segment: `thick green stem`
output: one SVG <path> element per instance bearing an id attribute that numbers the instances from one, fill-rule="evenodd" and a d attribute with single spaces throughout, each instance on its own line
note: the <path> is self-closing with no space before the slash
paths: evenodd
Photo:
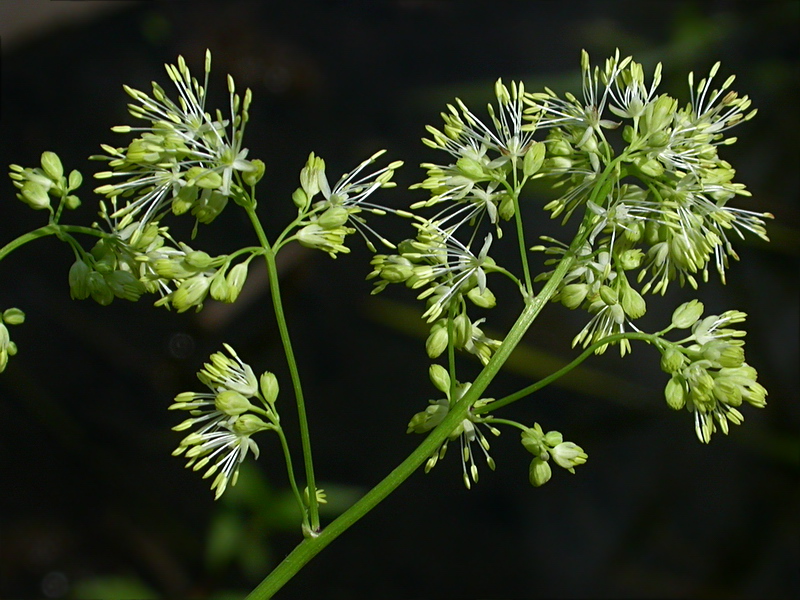
<path id="1" fill-rule="evenodd" d="M 308 496 L 308 515 L 311 535 L 318 530 L 320 525 L 314 472 L 309 429 L 302 388 L 298 369 L 293 350 L 282 303 L 275 255 L 267 239 L 264 231 L 253 208 L 246 208 L 247 212 L 260 243 L 265 250 L 264 255 L 266 262 L 274 311 L 293 386 L 297 408 L 307 487 L 309 491 Z"/>
<path id="2" fill-rule="evenodd" d="M 439 447 L 465 417 L 470 409 L 489 385 L 540 312 L 557 290 L 559 284 L 573 263 L 575 250 L 584 243 L 586 235 L 583 227 L 541 292 L 527 302 L 522 312 L 501 345 L 464 395 L 450 410 L 449 414 L 407 458 L 386 477 L 357 502 L 314 537 L 304 539 L 248 596 L 248 600 L 264 600 L 270 598 L 279 590 L 307 563 L 331 542 L 375 507 L 418 469 Z"/>

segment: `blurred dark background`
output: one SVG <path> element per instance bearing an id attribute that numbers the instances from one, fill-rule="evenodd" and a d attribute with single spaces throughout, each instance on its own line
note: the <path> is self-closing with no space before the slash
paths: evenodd
<path id="1" fill-rule="evenodd" d="M 477 112 L 489 100 L 495 78 L 578 92 L 581 47 L 599 64 L 618 47 L 651 70 L 659 60 L 665 65 L 662 90 L 687 101 L 687 71 L 701 75 L 721 59 L 720 79 L 736 73 L 734 89 L 751 96 L 760 116 L 737 130 L 740 142 L 721 151 L 754 195 L 738 205 L 775 214 L 770 245 L 744 240 L 726 286 L 711 281 L 698 294 L 712 314 L 734 307 L 748 312 L 747 354 L 770 393 L 766 410 L 744 408 L 746 423 L 704 446 L 696 441 L 690 416 L 666 408 L 657 355 L 644 347 L 622 362 L 614 352 L 591 361 L 583 372 L 501 414 L 559 431 L 588 450 L 590 461 L 573 476 L 560 471 L 540 490 L 527 485 L 528 458 L 511 430 L 492 443 L 497 472 L 481 469 L 481 482 L 468 493 L 462 486 L 456 448 L 430 474 L 418 474 L 305 568 L 280 594 L 286 598 L 465 598 L 598 597 L 791 598 L 800 594 L 798 346 L 798 21 L 800 2 L 445 2 L 409 0 L 389 2 L 0 2 L 2 65 L 0 165 L 35 166 L 43 149 L 58 152 L 67 168 L 84 172 L 83 206 L 63 221 L 89 224 L 97 213 L 89 157 L 102 143 L 125 144 L 108 127 L 129 122 L 122 83 L 148 91 L 151 79 L 166 83 L 162 65 L 182 54 L 199 75 L 205 48 L 212 49 L 211 106 L 225 101 L 225 73 L 255 95 L 245 145 L 268 165 L 258 201 L 270 234 L 280 231 L 293 213 L 290 196 L 309 151 L 323 155 L 334 178 L 382 147 L 407 163 L 384 201 L 400 207 L 422 197 L 404 188 L 424 176 L 417 163 L 444 159 L 418 143 L 427 123 L 438 125 L 444 104 L 459 95 Z M 274 370 L 283 381 L 282 416 L 288 430 L 295 426 L 285 366 L 260 269 L 253 268 L 244 296 L 233 307 L 209 303 L 201 314 L 179 314 L 118 300 L 109 307 L 70 301 L 67 278 L 72 253 L 52 238 L 26 246 L 0 265 L 0 308 L 21 307 L 27 322 L 10 330 L 20 349 L 0 379 L 0 598 L 238 598 L 248 591 L 299 541 L 275 439 L 261 440 L 262 458 L 218 504 L 205 483 L 169 454 L 181 437 L 169 429 L 179 418 L 165 410 L 176 393 L 200 388 L 194 374 L 209 354 L 228 341 L 258 370 Z M 428 382 L 419 309 L 405 289 L 369 298 L 369 253 L 355 241 L 353 255 L 332 261 L 325 254 L 287 248 L 280 265 L 291 329 L 305 378 L 318 476 L 331 497 L 330 513 L 339 511 L 387 474 L 420 440 L 404 433 L 407 421 L 435 392 Z M 574 355 L 568 344 L 586 317 L 552 306 L 526 337 L 523 347 L 488 392 L 498 398 L 534 381 Z M 232 205 L 212 227 L 202 228 L 194 246 L 219 254 L 252 242 L 248 224 Z M 46 218 L 16 200 L 9 181 L 1 187 L 0 245 L 44 223 Z M 646 324 L 661 328 L 676 304 L 695 296 L 677 288 L 650 302 Z M 487 327 L 503 332 L 521 307 L 512 295 L 488 315 Z M 559 233 L 531 199 L 528 236 Z M 392 240 L 410 235 L 407 225 L 387 218 L 377 226 Z M 175 235 L 187 234 L 186 223 L 172 222 Z M 464 374 L 478 369 L 465 358 Z"/>

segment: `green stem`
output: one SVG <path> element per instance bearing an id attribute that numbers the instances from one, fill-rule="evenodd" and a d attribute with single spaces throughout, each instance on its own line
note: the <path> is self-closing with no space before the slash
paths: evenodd
<path id="1" fill-rule="evenodd" d="M 279 427 L 275 430 L 279 437 L 282 449 L 284 454 L 290 486 L 297 500 L 301 515 L 305 515 L 305 504 L 296 482 L 290 450 L 285 436 L 281 427 Z"/>
<path id="2" fill-rule="evenodd" d="M 320 532 L 317 536 L 304 539 L 248 596 L 248 600 L 264 600 L 270 598 L 279 590 L 307 563 L 330 543 L 375 507 L 417 470 L 440 446 L 458 424 L 465 418 L 467 413 L 499 371 L 532 323 L 553 295 L 572 264 L 576 250 L 584 243 L 587 233 L 583 226 L 539 295 L 528 300 L 522 312 L 501 345 L 464 395 L 450 410 L 449 414 L 407 458 L 386 477 L 358 501 Z"/>
<path id="3" fill-rule="evenodd" d="M 474 414 L 483 414 L 503 407 L 538 391 L 571 371 L 585 360 L 600 347 L 624 339 L 643 340 L 652 343 L 656 335 L 639 332 L 628 332 L 610 335 L 588 346 L 578 357 L 557 371 L 531 385 L 524 388 L 510 395 L 475 409 Z"/>
<path id="4" fill-rule="evenodd" d="M 514 189 L 512 195 L 514 206 L 516 230 L 524 276 L 526 293 L 529 295 L 533 294 L 533 290 L 527 254 L 527 246 L 525 242 L 523 222 L 520 210 L 519 195 L 521 187 L 518 183 L 517 169 L 515 161 L 513 168 Z"/>
<path id="5" fill-rule="evenodd" d="M 309 429 L 303 393 L 298 369 L 292 347 L 282 303 L 275 256 L 253 207 L 246 207 L 245 209 L 253 226 L 260 243 L 264 249 L 264 257 L 266 262 L 274 311 L 293 386 L 297 408 L 307 486 L 309 491 L 308 513 L 310 532 L 316 532 L 320 526 Z"/>
<path id="6" fill-rule="evenodd" d="M 50 224 L 24 234 L 8 243 L 0 249 L 0 260 L 2 260 L 7 256 L 20 247 L 33 240 L 52 235 L 58 235 L 61 233 L 78 233 L 90 235 L 97 237 L 105 237 L 107 234 L 97 229 L 88 227 Z"/>

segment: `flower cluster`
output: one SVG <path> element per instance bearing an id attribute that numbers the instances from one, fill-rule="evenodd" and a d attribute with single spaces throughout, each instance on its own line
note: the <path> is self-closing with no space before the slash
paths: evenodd
<path id="1" fill-rule="evenodd" d="M 557 466 L 561 467 L 574 474 L 574 468 L 587 462 L 588 456 L 582 448 L 571 442 L 564 442 L 562 434 L 556 430 L 545 433 L 539 424 L 535 423 L 532 428 L 524 428 L 521 435 L 522 445 L 534 456 L 529 469 L 529 480 L 534 487 L 538 487 L 549 481 L 552 475 L 552 470 L 550 465 L 551 459 Z"/>
<path id="2" fill-rule="evenodd" d="M 25 319 L 24 312 L 17 308 L 10 308 L 0 313 L 0 374 L 4 371 L 7 365 L 9 357 L 16 355 L 17 351 L 17 346 L 10 338 L 9 332 L 6 325 L 13 325 L 22 324 Z"/>
<path id="3" fill-rule="evenodd" d="M 47 209 L 52 212 L 51 199 L 57 199 L 60 204 L 69 209 L 74 209 L 81 205 L 79 198 L 71 193 L 77 189 L 82 184 L 82 175 L 76 170 L 71 171 L 66 178 L 62 164 L 58 156 L 54 152 L 46 151 L 41 156 L 41 167 L 31 168 L 24 168 L 15 164 L 10 165 L 10 177 L 16 187 L 20 190 L 17 197 L 32 208 L 38 210 Z"/>
<path id="4" fill-rule="evenodd" d="M 426 474 L 445 456 L 449 442 L 459 439 L 461 448 L 461 457 L 464 486 L 470 489 L 473 482 L 478 483 L 478 469 L 474 459 L 473 442 L 477 442 L 485 457 L 486 462 L 490 469 L 495 470 L 495 463 L 488 452 L 490 448 L 488 440 L 478 426 L 486 427 L 495 437 L 501 432 L 487 422 L 492 418 L 488 416 L 479 416 L 470 410 L 468 414 L 452 431 L 440 447 L 428 459 L 424 467 Z M 447 415 L 451 407 L 460 400 L 470 387 L 470 383 L 453 382 L 445 368 L 434 363 L 429 370 L 430 380 L 439 391 L 445 394 L 445 398 L 430 400 L 430 404 L 426 410 L 415 414 L 408 424 L 407 433 L 426 433 L 441 423 Z M 475 408 L 487 404 L 491 399 L 482 399 L 475 403 Z"/>
<path id="5" fill-rule="evenodd" d="M 203 479 L 216 475 L 210 488 L 215 492 L 215 500 L 222 496 L 228 485 L 236 485 L 240 466 L 250 451 L 258 459 L 259 449 L 252 436 L 261 431 L 280 430 L 279 418 L 275 405 L 279 390 L 277 379 L 271 372 L 266 372 L 258 379 L 250 366 L 243 362 L 229 345 L 224 344 L 229 356 L 222 352 L 212 353 L 210 360 L 198 374 L 199 379 L 211 392 L 186 392 L 178 395 L 169 409 L 189 411 L 190 417 L 174 427 L 174 431 L 184 431 L 194 427 L 198 427 L 181 441 L 173 456 L 185 455 L 188 460 L 186 466 L 196 471 L 206 469 Z"/>
<path id="6" fill-rule="evenodd" d="M 130 115 L 149 122 L 147 127 L 116 126 L 112 130 L 119 133 L 136 132 L 140 135 L 123 148 L 102 145 L 107 155 L 94 158 L 107 160 L 110 170 L 96 173 L 98 179 L 123 179 L 118 182 L 99 186 L 96 191 L 114 201 L 113 218 L 128 216 L 137 220 L 140 231 L 150 223 L 157 222 L 170 211 L 177 215 L 189 212 L 201 223 L 210 223 L 220 214 L 230 199 L 244 199 L 243 186 L 254 186 L 264 173 L 264 162 L 247 159 L 248 149 L 241 147 L 252 94 L 248 88 L 243 99 L 236 93 L 233 78 L 228 77 L 230 116 L 226 120 L 218 110 L 213 117 L 206 109 L 206 89 L 212 56 L 207 51 L 205 63 L 205 80 L 202 85 L 191 74 L 183 58 L 179 57 L 176 65 L 166 65 L 166 70 L 178 93 L 177 103 L 170 99 L 162 87 L 153 81 L 152 96 L 126 86 L 125 90 L 136 103 L 129 104 Z M 126 205 L 116 208 L 117 198 L 126 199 Z"/>
<path id="7" fill-rule="evenodd" d="M 359 231 L 371 252 L 376 250 L 367 234 L 374 236 L 385 245 L 393 249 L 393 244 L 372 229 L 360 213 L 366 212 L 381 216 L 389 212 L 411 218 L 410 213 L 385 207 L 374 203 L 369 198 L 377 189 L 393 187 L 397 184 L 391 180 L 395 171 L 403 165 L 402 161 L 394 161 L 384 167 L 366 175 L 361 174 L 365 168 L 375 163 L 386 151 L 382 149 L 361 163 L 350 173 L 345 173 L 332 189 L 327 178 L 324 159 L 311 153 L 300 175 L 301 186 L 293 194 L 292 198 L 299 211 L 299 228 L 294 237 L 303 246 L 324 251 L 334 258 L 340 253 L 349 253 L 349 248 L 344 244 L 346 236 Z M 319 200 L 313 200 L 319 195 L 323 197 Z"/>
<path id="8" fill-rule="evenodd" d="M 758 408 L 765 407 L 767 391 L 757 380 L 757 371 L 745 362 L 743 338 L 746 332 L 729 327 L 745 320 L 745 313 L 733 310 L 700 319 L 704 309 L 702 302 L 694 300 L 683 304 L 674 312 L 670 329 L 691 329 L 691 335 L 676 343 L 659 340 L 658 347 L 662 355 L 661 366 L 671 377 L 665 389 L 666 403 L 675 410 L 685 408 L 694 415 L 696 433 L 701 442 L 708 443 L 718 426 L 726 435 L 729 429 L 729 423 L 740 424 L 744 417 L 738 409 L 744 401 Z"/>
<path id="9" fill-rule="evenodd" d="M 578 256 L 556 299 L 571 308 L 581 307 L 595 316 L 575 341 L 586 345 L 624 329 L 625 324 L 645 313 L 644 293 L 664 293 L 672 280 L 695 287 L 708 279 L 709 266 L 714 265 L 724 283 L 729 258 L 738 258 L 729 238 L 750 232 L 766 240 L 765 220 L 772 215 L 743 210 L 727 205 L 734 197 L 750 195 L 742 184 L 734 183 L 735 169 L 718 155 L 718 147 L 734 143 L 736 138 L 728 137 L 728 129 L 755 116 L 749 98 L 730 90 L 734 77 L 730 77 L 717 89 L 711 88 L 719 63 L 695 87 L 694 76 L 689 76 L 690 100 L 682 109 L 676 99 L 656 92 L 661 76 L 660 64 L 648 86 L 641 65 L 616 53 L 602 67 L 591 68 L 587 53 L 582 54 L 583 98 L 568 94 L 562 99 L 551 90 L 524 96 L 529 129 L 549 129 L 545 144 L 547 153 L 540 173 L 555 177 L 565 192 L 546 206 L 554 217 L 563 213 L 565 221 L 579 206 L 588 209 L 585 223 L 588 227 L 587 244 Z M 551 253 L 564 255 L 565 245 L 546 248 Z M 621 139 L 611 140 L 608 131 L 621 128 Z M 634 270 L 639 273 L 629 278 L 625 272 Z M 623 144 L 617 152 L 611 142 Z"/>

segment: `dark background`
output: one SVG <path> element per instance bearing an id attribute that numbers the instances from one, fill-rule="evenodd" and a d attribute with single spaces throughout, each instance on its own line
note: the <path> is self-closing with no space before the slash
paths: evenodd
<path id="1" fill-rule="evenodd" d="M 657 60 L 664 63 L 663 91 L 687 101 L 686 73 L 704 74 L 717 59 L 723 62 L 719 77 L 738 74 L 734 89 L 751 96 L 760 116 L 738 129 L 739 143 L 721 150 L 754 195 L 738 205 L 776 214 L 770 246 L 748 239 L 738 245 L 742 261 L 731 266 L 727 287 L 712 281 L 697 294 L 713 314 L 734 307 L 748 312 L 747 356 L 770 393 L 766 410 L 744 407 L 745 424 L 703 446 L 696 441 L 690 416 L 666 408 L 657 355 L 644 347 L 622 362 L 613 352 L 590 362 L 590 368 L 499 415 L 561 431 L 588 451 L 591 460 L 573 476 L 559 471 L 543 489 L 527 485 L 528 456 L 511 430 L 492 443 L 497 473 L 482 467 L 480 483 L 468 492 L 462 486 L 456 448 L 429 476 L 418 474 L 308 565 L 280 594 L 286 598 L 452 598 L 605 597 L 790 598 L 798 595 L 798 447 L 798 16 L 799 2 L 406 2 L 132 2 L 112 11 L 2 41 L 0 164 L 35 166 L 43 149 L 58 152 L 67 168 L 84 171 L 83 206 L 63 221 L 89 224 L 97 213 L 89 160 L 101 143 L 124 144 L 108 127 L 129 122 L 122 83 L 147 91 L 153 78 L 167 87 L 162 65 L 182 53 L 198 75 L 205 47 L 213 51 L 210 107 L 225 102 L 225 73 L 255 94 L 245 145 L 268 165 L 259 189 L 259 208 L 270 234 L 279 232 L 294 212 L 289 197 L 309 150 L 325 157 L 333 178 L 381 147 L 407 163 L 385 201 L 401 207 L 422 196 L 403 188 L 424 176 L 416 163 L 444 159 L 418 143 L 427 122 L 439 126 L 438 114 L 456 94 L 479 113 L 496 78 L 525 80 L 527 89 L 579 90 L 578 67 L 581 47 L 599 64 L 617 48 L 644 63 L 648 78 Z M 261 271 L 253 267 L 245 294 L 233 307 L 209 303 L 201 314 L 180 314 L 118 300 L 110 307 L 70 301 L 66 277 L 72 252 L 52 238 L 26 246 L 0 265 L 0 308 L 20 306 L 29 320 L 10 331 L 20 350 L 0 380 L 0 598 L 240 598 L 299 541 L 275 439 L 264 437 L 261 460 L 215 505 L 205 483 L 169 454 L 181 437 L 169 429 L 179 418 L 165 410 L 177 392 L 201 388 L 193 375 L 210 353 L 230 342 L 257 371 L 273 369 L 284 384 L 282 420 L 293 430 L 290 389 Z M 280 257 L 289 320 L 306 385 L 317 471 L 335 512 L 375 484 L 420 441 L 404 433 L 406 422 L 432 396 L 417 306 L 403 289 L 369 298 L 369 254 L 355 241 L 353 255 L 336 260 L 294 247 Z M 488 392 L 499 397 L 530 383 L 574 355 L 568 344 L 586 318 L 553 305 L 527 336 L 524 347 Z M 193 243 L 213 255 L 256 241 L 233 205 Z M 16 200 L 10 181 L 1 187 L 0 244 L 43 224 L 46 218 Z M 695 295 L 677 288 L 651 302 L 646 324 L 662 328 L 675 305 Z M 543 214 L 534 190 L 527 218 L 529 237 L 558 231 Z M 488 315 L 488 327 L 503 331 L 521 308 L 511 295 Z M 386 220 L 378 226 L 391 240 L 410 235 L 406 225 Z M 1 3 L 0 23 L 12 18 L 11 3 Z M 186 222 L 172 222 L 175 235 L 187 234 Z M 465 358 L 464 373 L 477 368 Z"/>

